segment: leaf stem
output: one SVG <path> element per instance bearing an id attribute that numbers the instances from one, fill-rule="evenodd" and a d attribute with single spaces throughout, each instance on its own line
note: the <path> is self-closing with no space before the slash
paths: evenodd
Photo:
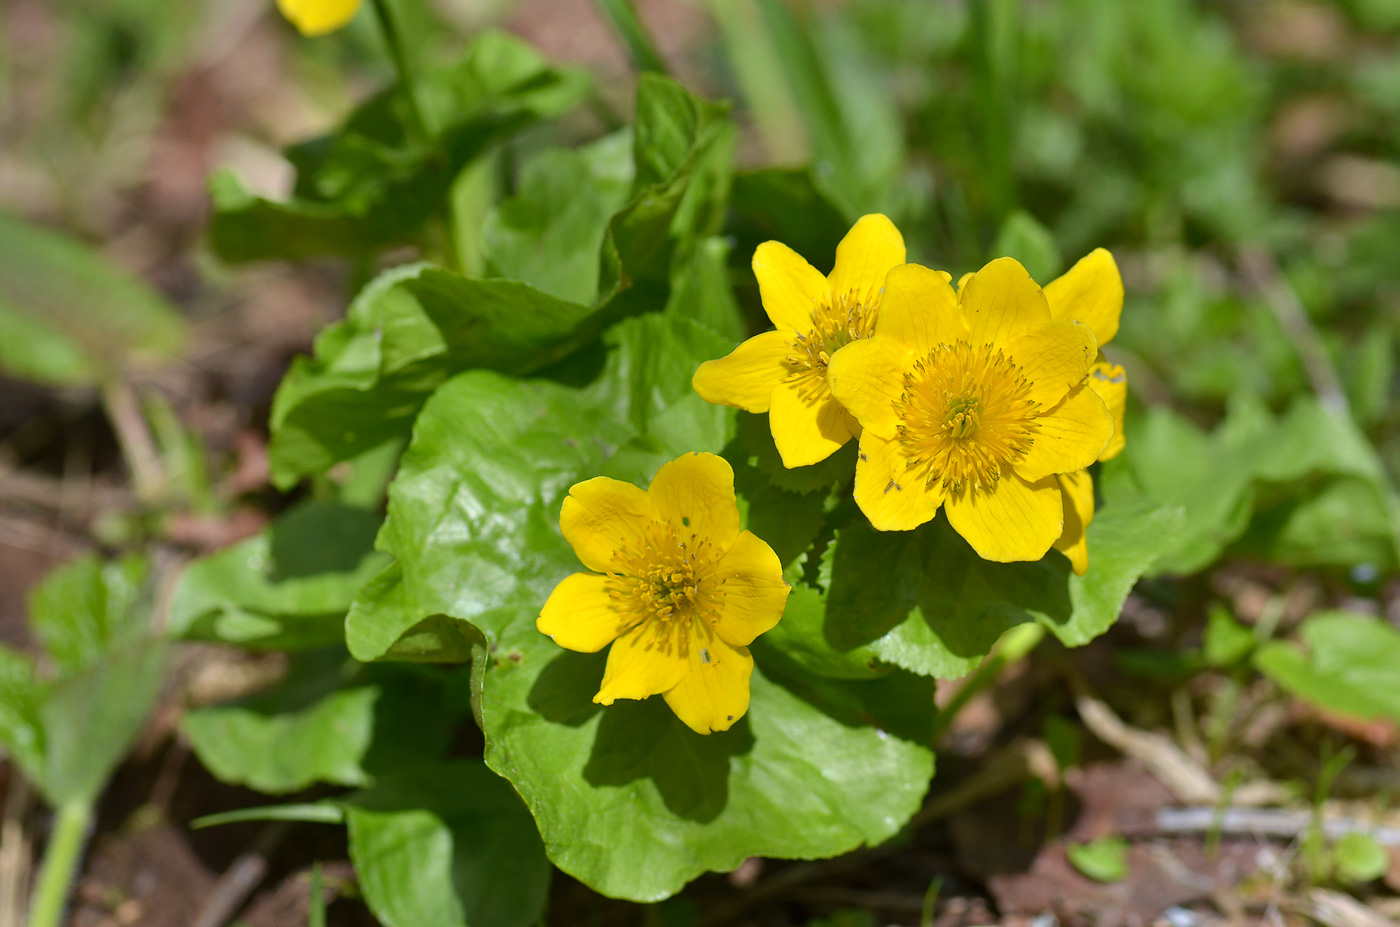
<path id="1" fill-rule="evenodd" d="M 420 107 L 406 50 L 403 45 L 402 36 L 395 22 L 386 0 L 373 0 L 372 4 L 397 74 L 399 83 L 408 102 L 410 117 L 420 141 L 427 141 L 430 137 L 426 120 Z"/>
<path id="2" fill-rule="evenodd" d="M 72 884 L 93 817 L 93 805 L 88 799 L 69 801 L 57 810 L 52 833 L 44 854 L 30 912 L 29 927 L 60 927 Z"/>
<path id="3" fill-rule="evenodd" d="M 635 65 L 639 71 L 652 71 L 665 75 L 669 72 L 648 31 L 630 0 L 595 0 L 596 4 L 609 20 L 624 42 Z"/>

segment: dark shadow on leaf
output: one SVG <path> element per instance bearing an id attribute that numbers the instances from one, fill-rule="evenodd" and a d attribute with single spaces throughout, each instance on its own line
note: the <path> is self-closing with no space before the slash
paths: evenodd
<path id="1" fill-rule="evenodd" d="M 378 514 L 364 509 L 322 501 L 309 501 L 289 511 L 270 528 L 270 553 L 275 578 L 281 580 L 327 573 L 347 573 L 355 571 L 364 557 L 373 551 L 374 540 L 382 520 Z"/>
<path id="2" fill-rule="evenodd" d="M 588 654 L 561 650 L 541 670 L 527 696 L 527 703 L 532 710 L 550 722 L 576 727 L 586 724 L 602 707 L 591 700 L 599 689 L 606 663 L 606 652 Z"/>
<path id="3" fill-rule="evenodd" d="M 877 532 L 863 517 L 858 517 L 838 533 L 828 593 L 828 603 L 823 633 L 828 643 L 837 650 L 846 651 L 878 639 L 904 621 L 916 603 L 919 552 L 913 532 Z"/>
<path id="4" fill-rule="evenodd" d="M 727 731 L 701 736 L 684 725 L 659 696 L 640 701 L 618 701 L 604 710 L 583 776 L 594 786 L 622 786 L 643 778 L 651 778 L 668 809 L 678 816 L 703 823 L 714 820 L 727 805 L 731 758 L 750 752 L 755 742 L 746 716 Z"/>

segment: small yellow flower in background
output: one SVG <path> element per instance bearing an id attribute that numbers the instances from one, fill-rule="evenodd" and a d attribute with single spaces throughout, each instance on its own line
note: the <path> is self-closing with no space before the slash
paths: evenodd
<path id="1" fill-rule="evenodd" d="M 1108 250 L 1099 248 L 1080 260 L 1069 271 L 1046 286 L 1044 291 L 1053 319 L 1077 319 L 1093 328 L 1100 350 L 1117 334 L 1125 290 L 1116 263 Z M 1086 471 L 1059 476 L 1064 502 L 1064 531 L 1053 546 L 1068 557 L 1076 574 L 1084 575 L 1088 565 L 1086 530 L 1094 515 L 1093 481 Z M 1127 392 L 1126 375 L 1122 367 L 1107 362 L 1101 350 L 1089 373 L 1088 385 L 1103 401 L 1114 420 L 1114 435 L 1097 459 L 1108 460 L 1124 448 L 1124 416 Z"/>
<path id="2" fill-rule="evenodd" d="M 1098 340 L 1088 323 L 1053 318 L 1045 295 L 1018 261 L 1003 257 L 984 266 L 955 294 L 947 275 L 912 263 L 893 269 L 887 278 L 878 329 L 872 337 L 850 345 L 831 361 L 830 377 L 833 393 L 863 426 L 855 485 L 856 502 L 878 530 L 909 530 L 932 519 L 945 506 L 950 523 L 984 559 L 1003 562 L 1040 559 L 1064 532 L 1065 506 L 1058 476 L 1083 471 L 1106 449 L 1115 430 L 1112 415 L 1086 380 L 1098 352 Z"/>
<path id="3" fill-rule="evenodd" d="M 616 699 L 642 699 L 660 693 L 681 721 L 701 734 L 726 730 L 747 712 L 753 660 L 746 646 L 780 621 L 789 592 L 779 560 L 769 545 L 740 526 L 732 469 L 723 457 L 693 452 L 660 467 L 648 490 L 602 476 L 573 486 L 561 509 L 560 531 L 589 570 L 568 576 L 553 590 L 537 621 L 538 629 L 566 649 L 594 653 L 611 643 L 604 678 L 594 701 L 608 706 Z"/>
<path id="4" fill-rule="evenodd" d="M 901 234 L 884 214 L 862 216 L 838 246 L 832 274 L 824 276 L 788 246 L 771 240 L 757 247 L 752 263 L 765 311 L 777 329 L 747 340 L 728 356 L 702 364 L 693 377 L 693 388 L 706 400 L 756 413 L 768 412 L 774 441 L 786 468 L 804 466 L 821 462 L 859 433 L 859 425 L 832 395 L 828 382 L 828 366 L 834 353 L 850 343 L 870 336 L 877 323 L 885 277 L 890 269 L 905 262 L 906 252 Z"/>
<path id="5" fill-rule="evenodd" d="M 360 6 L 361 0 L 277 0 L 278 9 L 304 36 L 313 37 L 329 33 L 344 27 L 353 19 Z"/>

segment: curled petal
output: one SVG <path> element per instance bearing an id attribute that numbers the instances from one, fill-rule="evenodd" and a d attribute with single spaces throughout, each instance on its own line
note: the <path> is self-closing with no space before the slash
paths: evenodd
<path id="1" fill-rule="evenodd" d="M 1091 367 L 1087 381 L 1088 385 L 1101 399 L 1111 415 L 1114 423 L 1114 433 L 1098 460 L 1108 460 L 1120 453 L 1125 445 L 1124 423 L 1127 392 L 1126 373 L 1121 366 L 1101 361 Z"/>
<path id="2" fill-rule="evenodd" d="M 837 247 L 835 265 L 828 279 L 832 293 L 877 294 L 883 286 L 887 273 L 894 267 L 905 263 L 906 249 L 902 235 L 890 220 L 882 214 L 870 214 L 860 218 Z"/>
<path id="3" fill-rule="evenodd" d="M 1029 483 L 1011 472 L 998 480 L 991 491 L 970 490 L 947 497 L 946 504 L 949 521 L 983 559 L 1000 562 L 1039 560 L 1062 534 L 1064 518 L 1061 493 L 1053 476 L 1034 483 Z"/>
<path id="4" fill-rule="evenodd" d="M 813 383 L 810 378 L 805 381 L 784 381 L 774 390 L 770 411 L 770 429 L 785 467 L 792 468 L 814 464 L 824 460 L 841 447 L 855 434 L 854 420 L 829 391 Z"/>
<path id="5" fill-rule="evenodd" d="M 599 477 L 574 485 L 563 503 L 560 516 L 561 532 L 585 566 L 598 572 L 607 572 L 615 569 L 614 554 L 625 544 L 635 546 L 644 535 L 647 525 L 658 518 L 658 511 L 646 492 L 632 484 L 604 477 Z"/>
<path id="6" fill-rule="evenodd" d="M 941 486 L 937 482 L 931 488 L 909 471 L 897 438 L 884 438 L 872 432 L 864 432 L 861 438 L 854 490 L 855 501 L 876 529 L 884 531 L 911 530 L 933 519 L 943 500 Z"/>
<path id="7" fill-rule="evenodd" d="M 1070 391 L 1066 398 L 1047 413 L 1034 419 L 1037 429 L 1031 448 L 1015 466 L 1016 471 L 1023 479 L 1033 482 L 1054 474 L 1069 473 L 1085 469 L 1097 459 L 1113 435 L 1113 420 L 1103 403 L 1089 386 L 1081 384 Z"/>
<path id="8" fill-rule="evenodd" d="M 758 246 L 752 260 L 752 266 L 758 281 L 763 307 L 777 329 L 796 332 L 807 332 L 812 326 L 812 313 L 817 304 L 830 298 L 830 289 L 825 276 L 789 247 L 776 241 L 768 241 Z"/>
<path id="9" fill-rule="evenodd" d="M 1000 344 L 1052 320 L 1044 294 L 1023 266 L 1013 258 L 1003 257 L 990 262 L 972 276 L 959 291 L 959 304 L 970 331 L 970 343 L 977 347 L 983 344 Z"/>
<path id="10" fill-rule="evenodd" d="M 1118 331 L 1124 296 L 1123 283 L 1114 259 L 1106 249 L 1098 248 L 1077 262 L 1069 271 L 1046 286 L 1044 291 L 1053 319 L 1076 320 L 1091 326 L 1101 347 L 1111 341 Z"/>
<path id="11" fill-rule="evenodd" d="M 1092 480 L 1087 471 L 1074 472 L 1057 477 L 1063 500 L 1064 526 L 1061 536 L 1054 544 L 1055 549 L 1061 551 L 1070 561 L 1075 575 L 1084 576 L 1088 569 L 1087 528 L 1095 515 Z"/>
<path id="12" fill-rule="evenodd" d="M 687 670 L 677 684 L 665 692 L 664 699 L 681 721 L 700 734 L 727 730 L 746 713 L 750 699 L 750 683 L 754 662 L 747 648 L 731 646 L 718 636 L 706 636 L 700 628 L 693 633 L 687 660 Z"/>
<path id="13" fill-rule="evenodd" d="M 687 528 L 696 536 L 707 540 L 718 550 L 727 550 L 739 535 L 740 523 L 734 486 L 733 469 L 724 458 L 708 453 L 694 452 L 680 457 L 663 465 L 656 474 L 647 492 L 660 517 L 679 528 Z"/>
<path id="14" fill-rule="evenodd" d="M 782 577 L 782 566 L 776 554 L 768 544 L 749 531 L 742 531 L 733 545 L 716 566 L 713 578 L 721 584 L 723 599 L 715 629 L 718 635 L 733 646 L 744 646 L 775 626 L 781 619 L 790 588 Z"/>
<path id="15" fill-rule="evenodd" d="M 785 360 L 792 352 L 792 332 L 772 331 L 747 339 L 727 356 L 703 363 L 692 377 L 692 386 L 700 396 L 710 403 L 725 405 L 756 413 L 768 412 L 772 391 L 789 372 Z"/>
<path id="16" fill-rule="evenodd" d="M 593 653 L 600 650 L 615 639 L 627 624 L 618 613 L 606 589 L 609 578 L 595 573 L 575 573 L 562 580 L 549 596 L 537 621 L 538 630 L 549 636 L 560 646 L 573 651 Z"/>

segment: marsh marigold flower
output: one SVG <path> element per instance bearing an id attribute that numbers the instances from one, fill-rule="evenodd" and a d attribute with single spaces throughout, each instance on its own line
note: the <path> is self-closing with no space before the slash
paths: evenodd
<path id="1" fill-rule="evenodd" d="M 945 506 L 950 523 L 983 558 L 996 561 L 1039 560 L 1064 531 L 1064 500 L 1058 476 L 1083 471 L 1106 449 L 1114 432 L 1113 417 L 1086 380 L 1099 350 L 1094 330 L 1086 323 L 1052 317 L 1045 295 L 1018 261 L 1001 257 L 977 272 L 955 294 L 946 275 L 911 263 L 893 269 L 886 281 L 879 326 L 873 337 L 851 345 L 831 360 L 831 390 L 862 426 L 854 499 L 878 530 L 909 530 L 932 519 Z"/>
<path id="2" fill-rule="evenodd" d="M 902 236 L 886 216 L 874 214 L 862 217 L 838 245 L 833 272 L 826 277 L 790 248 L 773 240 L 758 246 L 751 262 L 759 285 L 762 305 L 776 329 L 747 340 L 726 357 L 704 363 L 693 376 L 693 388 L 706 400 L 756 413 L 769 412 L 773 438 L 786 468 L 819 463 L 859 433 L 859 425 L 833 396 L 827 379 L 831 357 L 844 346 L 870 336 L 877 324 L 885 276 L 890 269 L 905 262 L 906 251 Z"/>
<path id="3" fill-rule="evenodd" d="M 561 531 L 589 572 L 575 573 L 560 582 L 544 605 L 536 626 L 565 649 L 594 653 L 611 643 L 604 678 L 594 701 L 609 706 L 616 699 L 642 699 L 660 693 L 682 722 L 701 734 L 726 730 L 747 712 L 753 660 L 746 646 L 780 621 L 789 591 L 779 560 L 768 544 L 740 526 L 731 468 L 723 457 L 693 452 L 662 466 L 647 490 L 609 478 L 595 478 L 573 486 L 560 512 Z"/>
<path id="4" fill-rule="evenodd" d="M 302 34 L 309 37 L 322 35 L 342 28 L 353 19 L 359 8 L 361 0 L 277 0 L 278 9 Z"/>
<path id="5" fill-rule="evenodd" d="M 1073 319 L 1085 323 L 1093 330 L 1100 349 L 1117 334 L 1125 291 L 1113 256 L 1101 247 L 1080 260 L 1069 271 L 1046 286 L 1044 292 L 1053 320 Z M 1064 504 L 1064 529 L 1054 546 L 1068 557 L 1076 574 L 1084 575 L 1088 565 L 1086 530 L 1094 515 L 1093 481 L 1086 470 L 1058 476 Z M 1097 459 L 1106 460 L 1117 455 L 1124 447 L 1123 423 L 1127 391 L 1126 376 L 1122 367 L 1108 362 L 1100 350 L 1088 376 L 1087 384 L 1101 399 L 1114 419 L 1114 435 Z"/>

